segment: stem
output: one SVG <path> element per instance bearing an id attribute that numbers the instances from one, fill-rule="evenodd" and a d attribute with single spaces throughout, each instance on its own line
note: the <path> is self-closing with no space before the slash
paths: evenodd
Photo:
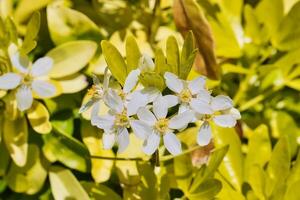
<path id="1" fill-rule="evenodd" d="M 91 155 L 90 158 L 93 159 L 100 159 L 111 160 L 126 161 L 146 161 L 148 160 L 144 160 L 141 158 L 127 158 L 115 157 L 111 157 L 99 156 Z"/>

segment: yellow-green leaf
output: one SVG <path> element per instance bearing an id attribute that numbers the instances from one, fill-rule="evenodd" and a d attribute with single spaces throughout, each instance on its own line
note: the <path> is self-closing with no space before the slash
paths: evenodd
<path id="1" fill-rule="evenodd" d="M 139 48 L 135 39 L 133 36 L 128 36 L 126 40 L 126 53 L 127 71 L 128 73 L 132 70 L 136 69 L 138 66 L 141 55 Z"/>
<path id="2" fill-rule="evenodd" d="M 30 123 L 30 124 L 35 131 L 39 133 L 44 134 L 48 133 L 52 130 L 52 126 L 49 120 L 49 113 L 45 106 L 41 103 L 37 101 L 34 101 L 32 106 L 27 112 L 27 117 Z"/>
<path id="3" fill-rule="evenodd" d="M 31 50 L 35 48 L 37 43 L 35 40 L 39 32 L 40 26 L 40 16 L 39 12 L 35 12 L 30 19 L 29 23 L 28 23 L 25 37 L 21 47 L 21 50 L 26 54 L 30 52 Z"/>
<path id="4" fill-rule="evenodd" d="M 15 164 L 19 166 L 23 166 L 25 165 L 27 160 L 28 144 L 28 134 L 27 123 L 25 117 L 21 117 L 13 121 L 6 119 L 5 118 L 4 125 L 4 129 L 3 133 L 4 137 L 4 141 L 11 157 L 15 163 Z"/>
<path id="5" fill-rule="evenodd" d="M 166 50 L 167 64 L 170 65 L 171 69 L 171 72 L 177 75 L 179 75 L 180 60 L 180 56 L 179 49 L 176 38 L 173 36 L 169 36 L 171 37 L 168 37 L 166 46 Z"/>
<path id="6" fill-rule="evenodd" d="M 75 74 L 67 76 L 62 78 L 56 79 L 57 82 L 59 82 L 60 87 L 61 85 L 62 93 L 66 94 L 70 94 L 78 92 L 82 90 L 88 86 L 88 82 L 85 75 L 79 73 L 75 73 Z"/>
<path id="7" fill-rule="evenodd" d="M 54 64 L 53 67 L 50 72 L 50 77 L 55 78 L 61 78 L 66 76 L 71 75 L 79 71 L 87 65 L 90 60 L 91 60 L 95 53 L 97 48 L 97 44 L 91 41 L 75 41 L 71 42 L 65 43 L 49 51 L 46 55 L 50 57 L 54 60 Z"/>

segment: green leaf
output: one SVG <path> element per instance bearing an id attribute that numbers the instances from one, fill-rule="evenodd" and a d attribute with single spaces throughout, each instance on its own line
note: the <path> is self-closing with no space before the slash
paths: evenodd
<path id="1" fill-rule="evenodd" d="M 123 58 L 119 52 L 110 42 L 106 41 L 102 41 L 101 44 L 102 50 L 106 60 L 108 67 L 110 70 L 113 76 L 117 79 L 120 84 L 124 85 L 127 74 L 127 67 Z"/>
<path id="2" fill-rule="evenodd" d="M 0 159 L 0 177 L 4 176 L 6 172 L 7 168 L 9 164 L 10 159 L 9 154 L 7 150 L 4 145 L 5 145 L 2 140 L 0 143 L 0 150 L 1 154 Z"/>
<path id="3" fill-rule="evenodd" d="M 99 184 L 95 184 L 90 182 L 83 181 L 85 182 L 80 182 L 82 186 L 92 199 L 98 200 L 96 199 L 107 200 L 122 200 L 122 198 L 110 188 L 104 185 Z"/>
<path id="4" fill-rule="evenodd" d="M 35 12 L 30 19 L 29 24 L 28 22 L 26 34 L 21 48 L 24 53 L 27 54 L 33 49 L 35 48 L 37 43 L 35 40 L 38 35 L 40 28 L 40 16 L 39 12 Z"/>
<path id="5" fill-rule="evenodd" d="M 141 183 L 143 184 L 139 184 L 139 191 L 140 191 L 139 195 L 144 198 L 147 199 L 157 199 L 158 191 L 157 185 L 158 181 L 155 173 L 154 170 L 153 166 L 150 165 L 150 163 L 137 163 L 138 170 L 141 177 Z"/>
<path id="6" fill-rule="evenodd" d="M 154 72 L 145 72 L 140 75 L 140 80 L 142 84 L 146 87 L 154 87 L 162 91 L 164 90 L 166 86 L 163 77 Z"/>
<path id="7" fill-rule="evenodd" d="M 15 164 L 19 166 L 23 166 L 26 164 L 28 148 L 28 135 L 27 122 L 24 116 L 20 118 L 18 118 L 13 121 L 6 119 L 5 118 L 4 125 L 4 132 L 3 130 L 4 140 L 5 144 L 8 151 Z"/>
<path id="8" fill-rule="evenodd" d="M 290 51 L 278 59 L 274 64 L 276 66 L 280 68 L 283 72 L 285 76 L 287 76 L 289 72 L 290 73 L 293 66 L 300 63 L 300 59 L 299 55 L 300 53 L 300 49 L 298 49 Z"/>
<path id="9" fill-rule="evenodd" d="M 188 193 L 192 180 L 193 176 L 193 168 L 191 158 L 187 155 L 180 155 L 182 156 L 175 157 L 174 160 L 174 172 L 176 179 L 177 184 L 178 186 L 185 194 Z"/>
<path id="10" fill-rule="evenodd" d="M 282 0 L 272 0 L 274 1 L 266 0 L 262 0 L 257 6 L 255 10 L 256 15 L 259 22 L 264 24 L 266 27 L 268 31 L 268 35 L 271 36 L 275 34 L 281 21 L 283 17 L 283 4 Z"/>
<path id="11" fill-rule="evenodd" d="M 300 78 L 296 79 L 286 82 L 286 86 L 296 90 L 299 91 L 300 91 Z"/>
<path id="12" fill-rule="evenodd" d="M 278 28 L 278 30 L 272 39 L 272 44 L 277 48 L 280 50 L 285 51 L 295 49 L 299 47 L 300 41 L 300 27 L 298 26 L 298 22 L 300 19 L 300 2 L 297 2 L 292 8 L 288 14 L 284 17 L 280 24 Z"/>
<path id="13" fill-rule="evenodd" d="M 184 41 L 183 47 L 181 53 L 180 64 L 179 73 L 179 77 L 183 79 L 186 79 L 192 67 L 194 60 L 193 58 L 192 60 L 192 55 L 194 55 L 193 57 L 195 58 L 195 50 L 194 37 L 192 32 L 188 32 L 188 33 Z"/>
<path id="14" fill-rule="evenodd" d="M 300 180 L 297 181 L 293 183 L 293 184 L 289 186 L 284 197 L 284 200 L 299 200 L 300 198 L 300 193 L 298 191 L 300 187 Z"/>
<path id="15" fill-rule="evenodd" d="M 83 140 L 84 143 L 87 147 L 91 155 L 94 156 L 114 157 L 115 156 L 112 150 L 107 150 L 103 149 L 103 147 L 101 137 L 101 131 L 95 127 L 91 127 L 90 122 L 84 120 L 81 124 L 81 133 Z M 92 176 L 96 183 L 104 182 L 108 180 L 109 180 L 114 163 L 114 162 L 115 161 L 111 160 L 92 158 L 91 161 L 92 169 L 91 167 L 91 172 Z"/>
<path id="16" fill-rule="evenodd" d="M 267 168 L 267 172 L 270 178 L 269 185 L 267 193 L 268 196 L 279 187 L 284 183 L 289 173 L 290 167 L 290 150 L 288 141 L 287 137 L 283 136 L 282 136 L 275 146 L 273 150 L 271 158 Z"/>
<path id="17" fill-rule="evenodd" d="M 197 171 L 192 184 L 189 191 L 192 193 L 197 189 L 199 185 L 203 183 L 203 181 L 207 180 L 209 178 L 213 178 L 216 171 L 223 160 L 224 157 L 228 151 L 229 147 L 227 144 L 226 146 L 219 148 L 215 149 L 210 155 L 210 157 L 206 167 L 202 170 L 201 169 L 201 168 Z"/>
<path id="18" fill-rule="evenodd" d="M 258 199 L 266 199 L 265 190 L 266 179 L 266 175 L 262 167 L 264 166 L 254 165 L 256 164 L 252 165 L 248 168 L 248 175 L 249 173 L 248 181 L 256 196 L 260 198 Z"/>
<path id="19" fill-rule="evenodd" d="M 170 66 L 166 63 L 166 59 L 162 50 L 163 49 L 157 48 L 155 54 L 155 71 L 157 71 L 162 77 L 165 73 L 166 72 L 171 72 L 172 70 L 171 71 L 171 66 Z"/>
<path id="20" fill-rule="evenodd" d="M 47 18 L 48 26 L 51 38 L 57 46 L 58 45 L 67 42 L 71 41 L 80 40 L 90 40 L 94 41 L 98 44 L 103 38 L 101 32 L 97 25 L 84 14 L 75 10 L 66 7 L 55 5 L 55 2 L 52 6 L 52 4 L 47 7 Z"/>
<path id="21" fill-rule="evenodd" d="M 37 101 L 34 101 L 32 106 L 27 112 L 27 117 L 29 121 L 30 124 L 35 131 L 42 134 L 50 133 L 51 129 L 52 131 L 52 126 L 49 120 L 49 116 L 50 118 L 48 111 L 45 106 L 41 103 Z"/>
<path id="22" fill-rule="evenodd" d="M 252 177 L 251 176 L 249 176 L 250 169 L 254 166 L 252 165 L 257 165 L 260 167 L 264 167 L 265 164 L 269 161 L 271 157 L 271 153 L 272 149 L 267 126 L 262 124 L 253 131 L 250 136 L 248 144 L 248 152 L 245 160 L 244 171 L 244 175 L 246 180 L 249 180 L 247 179 Z"/>
<path id="23" fill-rule="evenodd" d="M 70 199 L 75 200 L 88 200 L 90 199 L 88 195 L 76 178 L 72 173 L 70 170 L 61 167 L 55 166 L 51 166 L 49 172 L 49 176 L 52 193 L 55 199 L 58 200 Z"/>
<path id="24" fill-rule="evenodd" d="M 126 54 L 127 70 L 128 74 L 131 70 L 138 68 L 140 57 L 141 59 L 141 54 L 139 48 L 135 39 L 133 36 L 128 36 L 126 40 Z"/>
<path id="25" fill-rule="evenodd" d="M 14 191 L 20 193 L 25 193 L 31 195 L 37 193 L 42 187 L 47 177 L 47 167 L 48 163 L 43 157 L 40 151 L 38 146 L 33 144 L 30 144 L 28 148 L 28 159 L 26 163 L 23 167 L 20 167 L 14 164 L 11 165 L 9 170 L 6 176 L 7 183 L 10 188 Z"/>
<path id="26" fill-rule="evenodd" d="M 71 42 L 65 43 L 49 51 L 46 55 L 50 57 L 54 60 L 54 63 L 53 67 L 50 72 L 50 77 L 55 78 L 61 78 L 66 76 L 71 75 L 79 71 L 87 65 L 90 60 L 91 60 L 95 53 L 97 48 L 97 44 L 91 41 L 75 41 Z"/>
<path id="27" fill-rule="evenodd" d="M 89 172 L 91 167 L 90 158 L 89 152 L 88 151 L 83 144 L 78 141 L 77 140 L 66 135 L 55 133 L 57 132 L 52 132 L 51 134 L 43 135 L 44 144 L 43 148 L 43 152 L 46 157 L 49 161 L 54 162 L 58 161 L 71 168 L 83 172 Z"/>
<path id="28" fill-rule="evenodd" d="M 18 35 L 16 26 L 13 21 L 10 17 L 7 17 L 5 21 L 5 26 L 8 33 L 8 40 L 16 44 L 18 44 Z"/>
<path id="29" fill-rule="evenodd" d="M 170 36 L 169 38 L 168 36 L 166 47 L 166 51 L 167 63 L 171 68 L 171 72 L 177 75 L 179 75 L 180 59 L 180 54 L 179 49 L 176 38 L 174 36 Z"/>
<path id="30" fill-rule="evenodd" d="M 243 172 L 243 159 L 241 149 L 241 142 L 239 138 L 237 133 L 235 132 L 234 128 L 222 128 L 215 125 L 213 125 L 212 128 L 213 136 L 216 148 L 217 147 L 221 147 L 225 145 L 229 145 L 229 149 L 227 154 L 225 155 L 224 160 L 221 164 L 219 170 L 222 175 L 232 184 L 237 191 L 240 191 L 241 189 L 242 182 L 243 178 L 242 176 Z"/>
<path id="31" fill-rule="evenodd" d="M 200 185 L 198 187 L 193 193 L 187 195 L 187 197 L 191 200 L 209 200 L 214 199 L 214 197 L 218 194 L 222 187 L 222 185 L 220 181 L 216 179 L 208 179 Z"/>
<path id="32" fill-rule="evenodd" d="M 288 186 L 289 186 L 293 183 L 300 179 L 300 151 L 298 150 L 297 158 L 288 176 L 287 181 Z"/>

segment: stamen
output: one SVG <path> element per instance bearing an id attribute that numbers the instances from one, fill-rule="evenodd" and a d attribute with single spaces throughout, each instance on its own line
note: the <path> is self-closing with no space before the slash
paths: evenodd
<path id="1" fill-rule="evenodd" d="M 181 101 L 182 102 L 186 103 L 190 102 L 192 98 L 192 95 L 190 91 L 191 90 L 185 89 L 178 95 Z"/>
<path id="2" fill-rule="evenodd" d="M 158 120 L 155 125 L 155 129 L 160 133 L 162 134 L 167 133 L 165 132 L 169 129 L 168 126 L 169 120 L 165 118 Z"/>

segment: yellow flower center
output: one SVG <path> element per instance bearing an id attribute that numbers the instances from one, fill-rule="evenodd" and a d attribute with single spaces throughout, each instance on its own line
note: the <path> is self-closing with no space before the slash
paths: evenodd
<path id="1" fill-rule="evenodd" d="M 182 102 L 186 103 L 190 102 L 192 98 L 192 95 L 190 91 L 191 90 L 185 89 L 178 95 L 181 101 Z"/>
<path id="2" fill-rule="evenodd" d="M 162 134 L 166 132 L 168 129 L 169 120 L 165 118 L 161 119 L 159 119 L 155 124 L 155 128 L 158 132 Z"/>
<path id="3" fill-rule="evenodd" d="M 125 110 L 121 113 L 116 115 L 115 121 L 115 125 L 118 126 L 127 127 L 129 125 L 129 121 L 126 110 Z"/>
<path id="4" fill-rule="evenodd" d="M 25 85 L 30 85 L 32 82 L 33 81 L 33 77 L 29 74 L 23 74 L 23 78 L 22 83 Z"/>
<path id="5" fill-rule="evenodd" d="M 126 95 L 123 91 L 124 90 L 119 90 L 118 94 L 122 99 L 123 101 L 125 99 Z"/>
<path id="6" fill-rule="evenodd" d="M 96 85 L 92 85 L 92 86 L 89 90 L 88 88 L 88 92 L 87 94 L 89 95 L 97 98 L 101 98 L 102 97 L 102 93 L 103 93 L 101 88 L 98 88 L 100 87 Z"/>

